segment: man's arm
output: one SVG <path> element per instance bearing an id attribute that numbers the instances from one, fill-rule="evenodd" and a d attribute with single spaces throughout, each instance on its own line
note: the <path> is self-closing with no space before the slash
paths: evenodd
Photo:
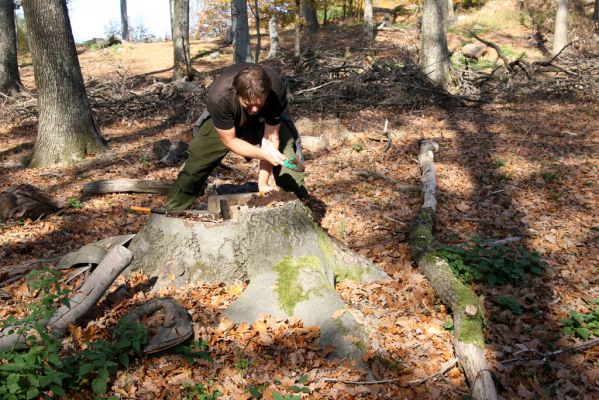
<path id="1" fill-rule="evenodd" d="M 265 123 L 264 134 L 261 145 L 261 148 L 268 151 L 276 150 L 278 153 L 279 143 L 279 132 L 280 124 L 272 125 Z M 258 178 L 258 186 L 260 192 L 267 192 L 274 189 L 267 184 L 272 173 L 273 164 L 266 160 L 260 159 L 260 168 Z M 283 162 L 286 157 L 283 156 Z"/>
<path id="2" fill-rule="evenodd" d="M 269 147 L 265 149 L 257 147 L 235 136 L 235 128 L 224 130 L 217 128 L 215 128 L 221 140 L 226 148 L 239 155 L 248 158 L 255 158 L 266 161 L 272 165 L 282 165 L 286 158 L 283 154 L 278 151 L 278 147 L 273 148 Z M 277 132 L 277 141 L 278 139 L 278 130 Z"/>

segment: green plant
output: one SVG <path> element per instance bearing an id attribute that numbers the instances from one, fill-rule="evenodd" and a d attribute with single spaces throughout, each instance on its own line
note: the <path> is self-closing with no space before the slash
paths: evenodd
<path id="1" fill-rule="evenodd" d="M 185 385 L 186 391 L 186 399 L 211 400 L 216 400 L 223 394 L 217 389 L 211 392 L 204 384 L 197 384 L 192 386 L 188 384 Z"/>
<path id="2" fill-rule="evenodd" d="M 77 391 L 88 386 L 96 397 L 103 396 L 107 391 L 109 378 L 116 373 L 119 365 L 129 366 L 131 355 L 140 355 L 143 347 L 147 341 L 147 331 L 144 326 L 137 324 L 128 324 L 121 322 L 117 325 L 115 333 L 116 341 L 112 342 L 101 340 L 88 344 L 87 348 L 77 353 L 61 357 L 61 341 L 41 321 L 48 320 L 55 311 L 58 304 L 69 304 L 66 290 L 61 289 L 59 283 L 60 272 L 46 267 L 28 274 L 27 279 L 31 290 L 39 292 L 42 296 L 38 301 L 28 306 L 30 312 L 27 317 L 20 319 L 9 317 L 1 323 L 4 328 L 11 328 L 8 332 L 26 335 L 25 341 L 29 347 L 25 352 L 13 349 L 0 352 L 0 398 L 10 400 L 31 399 L 51 392 L 53 396 L 66 397 L 68 391 Z"/>
<path id="3" fill-rule="evenodd" d="M 193 364 L 197 359 L 202 359 L 211 362 L 212 360 L 208 352 L 208 342 L 204 340 L 196 340 L 188 344 L 184 344 L 180 345 L 175 348 L 175 353 L 180 355 L 184 357 L 189 364 Z"/>
<path id="4" fill-rule="evenodd" d="M 594 301 L 590 302 L 589 306 L 594 305 L 596 306 L 585 313 L 580 313 L 575 311 L 571 312 L 569 316 L 561 321 L 564 326 L 561 331 L 567 335 L 578 336 L 584 340 L 588 340 L 592 336 L 599 336 L 599 305 L 599 299 L 595 299 Z"/>
<path id="5" fill-rule="evenodd" d="M 237 369 L 242 373 L 249 368 L 250 364 L 249 360 L 247 359 L 241 358 L 243 359 L 240 359 L 236 362 L 235 367 Z"/>
<path id="6" fill-rule="evenodd" d="M 452 319 L 448 319 L 443 325 L 444 330 L 453 331 L 454 327 L 454 323 Z"/>
<path id="7" fill-rule="evenodd" d="M 359 142 L 356 142 L 352 144 L 352 150 L 353 150 L 359 153 L 360 152 L 364 150 L 364 146 Z"/>
<path id="8" fill-rule="evenodd" d="M 311 393 L 311 390 L 306 384 L 308 377 L 307 375 L 303 375 L 295 381 L 295 385 L 292 385 L 289 389 L 290 393 L 282 394 L 277 392 L 273 392 L 273 400 L 299 400 L 300 396 L 293 394 L 296 393 Z"/>
<path id="9" fill-rule="evenodd" d="M 510 310 L 514 315 L 520 315 L 523 313 L 522 306 L 516 298 L 512 296 L 498 296 L 495 300 L 496 304 L 501 308 L 506 310 Z"/>
<path id="10" fill-rule="evenodd" d="M 72 208 L 78 209 L 82 208 L 82 204 L 79 199 L 73 198 L 69 198 L 68 201 L 68 205 Z"/>
<path id="11" fill-rule="evenodd" d="M 543 180 L 547 183 L 549 183 L 553 182 L 557 180 L 559 176 L 559 173 L 557 172 L 545 170 L 541 171 L 541 176 Z"/>
<path id="12" fill-rule="evenodd" d="M 499 159 L 500 160 L 495 160 L 493 163 L 493 167 L 496 169 L 500 168 L 504 166 L 505 166 L 506 162 L 507 161 L 503 160 Z"/>
<path id="13" fill-rule="evenodd" d="M 484 281 L 491 286 L 507 284 L 507 283 L 520 284 L 525 274 L 539 275 L 547 266 L 536 252 L 529 252 L 521 246 L 513 244 L 507 245 L 488 245 L 483 239 L 475 238 L 473 243 L 455 246 L 446 246 L 439 249 L 438 254 L 448 262 L 455 275 L 465 282 L 475 281 L 479 282 Z"/>
<path id="14" fill-rule="evenodd" d="M 150 161 L 150 157 L 146 152 L 139 157 L 139 162 L 141 166 L 142 169 L 148 169 L 150 164 L 149 159 Z"/>

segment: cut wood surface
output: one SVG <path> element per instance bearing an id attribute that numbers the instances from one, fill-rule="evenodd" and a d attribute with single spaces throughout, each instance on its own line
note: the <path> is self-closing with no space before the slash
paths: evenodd
<path id="1" fill-rule="evenodd" d="M 418 160 L 422 175 L 424 204 L 421 210 L 412 223 L 410 235 L 410 244 L 413 257 L 417 264 L 429 281 L 442 302 L 452 311 L 454 322 L 454 348 L 456 355 L 469 383 L 472 398 L 476 400 L 496 400 L 497 396 L 494 383 L 484 353 L 485 341 L 482 328 L 484 313 L 483 307 L 475 293 L 454 275 L 447 261 L 437 255 L 434 245 L 433 231 L 436 209 L 436 183 L 434 162 L 434 153 L 439 147 L 434 141 L 424 140 L 420 144 L 420 152 Z"/>

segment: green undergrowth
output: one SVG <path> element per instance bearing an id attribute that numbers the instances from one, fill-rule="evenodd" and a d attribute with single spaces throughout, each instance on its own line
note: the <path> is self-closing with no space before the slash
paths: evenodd
<path id="1" fill-rule="evenodd" d="M 576 336 L 581 338 L 584 340 L 588 340 L 591 336 L 599 337 L 599 299 L 596 299 L 588 303 L 589 312 L 577 312 L 575 311 L 571 312 L 569 316 L 561 321 L 564 326 L 561 331 L 566 335 L 571 336 Z"/>
<path id="2" fill-rule="evenodd" d="M 68 305 L 68 291 L 61 289 L 59 284 L 60 272 L 47 267 L 29 273 L 27 279 L 30 289 L 39 293 L 38 301 L 28 306 L 30 313 L 24 318 L 9 317 L 0 322 L 0 327 L 7 330 L 9 334 L 20 334 L 25 339 L 26 349 L 16 347 L 6 350 L 0 350 L 0 400 L 14 400 L 44 398 L 68 398 L 69 393 L 89 391 L 97 398 L 103 398 L 108 390 L 110 380 L 120 368 L 128 368 L 134 359 L 139 357 L 148 339 L 147 329 L 142 324 L 128 324 L 120 321 L 115 328 L 114 341 L 100 340 L 86 344 L 86 349 L 79 351 L 66 351 L 62 349 L 62 340 L 40 321 L 48 320 L 54 313 L 58 305 Z M 175 351 L 183 356 L 189 362 L 196 358 L 210 359 L 204 343 L 179 346 Z"/>
<path id="3" fill-rule="evenodd" d="M 465 283 L 475 282 L 484 283 L 493 286 L 508 284 L 521 285 L 526 274 L 540 275 L 547 266 L 536 252 L 530 252 L 518 244 L 490 245 L 480 238 L 476 238 L 472 243 L 455 246 L 445 246 L 438 250 L 438 255 L 447 261 L 455 275 Z"/>

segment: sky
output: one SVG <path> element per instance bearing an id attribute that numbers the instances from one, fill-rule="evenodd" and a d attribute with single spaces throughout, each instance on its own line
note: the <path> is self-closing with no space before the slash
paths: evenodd
<path id="1" fill-rule="evenodd" d="M 97 37 L 102 38 L 106 36 L 105 29 L 111 20 L 116 23 L 120 30 L 120 0 L 70 0 L 68 6 L 71 25 L 75 41 L 80 42 Z M 129 27 L 143 23 L 150 33 L 158 37 L 170 36 L 169 0 L 127 0 L 127 11 L 129 23 Z"/>

